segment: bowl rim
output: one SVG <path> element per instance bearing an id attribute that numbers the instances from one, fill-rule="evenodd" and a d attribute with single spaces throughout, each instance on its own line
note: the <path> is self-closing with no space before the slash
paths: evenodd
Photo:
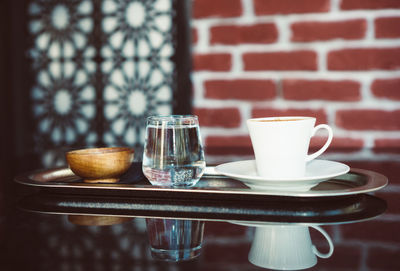
<path id="1" fill-rule="evenodd" d="M 69 155 L 97 155 L 106 154 L 123 152 L 134 153 L 134 149 L 129 147 L 98 147 L 94 148 L 88 148 L 73 150 L 67 152 L 66 154 Z"/>

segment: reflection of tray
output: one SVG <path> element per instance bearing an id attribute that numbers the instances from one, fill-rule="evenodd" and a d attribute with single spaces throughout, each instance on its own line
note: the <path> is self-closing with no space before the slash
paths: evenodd
<path id="1" fill-rule="evenodd" d="M 61 215 L 101 216 L 120 217 L 153 217 L 179 219 L 191 219 L 213 221 L 246 221 L 276 223 L 336 224 L 351 223 L 371 219 L 383 213 L 386 209 L 386 201 L 367 194 L 355 195 L 351 197 L 343 197 L 339 200 L 326 200 L 326 198 L 302 198 L 268 197 L 262 201 L 223 201 L 218 200 L 164 199 L 124 197 L 110 197 L 87 195 L 71 195 L 40 192 L 21 199 L 18 205 L 20 209 L 27 211 L 38 213 Z"/>
<path id="2" fill-rule="evenodd" d="M 188 189 L 169 188 L 152 186 L 146 179 L 133 183 L 129 183 L 129 180 L 121 183 L 113 184 L 90 184 L 84 183 L 67 168 L 60 168 L 34 172 L 21 175 L 15 178 L 15 181 L 26 186 L 33 186 L 59 193 L 76 194 L 107 195 L 136 197 L 169 198 L 189 198 L 194 200 L 209 199 L 223 200 L 225 199 L 236 200 L 239 198 L 242 200 L 253 200 L 262 199 L 268 196 L 309 197 L 322 197 L 345 196 L 352 195 L 374 191 L 382 188 L 387 185 L 388 181 L 386 177 L 378 173 L 366 170 L 358 169 L 353 169 L 348 173 L 323 182 L 314 187 L 309 191 L 302 192 L 296 191 L 284 191 L 252 190 L 239 181 L 226 178 L 209 177 L 205 176 L 200 180 L 196 186 Z"/>

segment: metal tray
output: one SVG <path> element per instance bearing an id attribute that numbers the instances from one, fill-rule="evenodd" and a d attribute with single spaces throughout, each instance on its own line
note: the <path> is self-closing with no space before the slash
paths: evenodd
<path id="1" fill-rule="evenodd" d="M 288 200 L 281 197 L 268 197 L 263 202 L 257 201 L 223 201 L 211 200 L 169 199 L 136 198 L 128 197 L 109 197 L 89 195 L 71 195 L 40 192 L 26 196 L 19 201 L 18 206 L 21 210 L 42 214 L 65 215 L 121 217 L 150 217 L 174 219 L 182 219 L 212 221 L 236 221 L 236 223 L 293 223 L 336 224 L 351 223 L 369 220 L 382 214 L 387 208 L 385 200 L 366 194 L 355 195 L 351 197 L 344 197 L 339 200 L 329 200 L 310 198 L 299 198 Z"/>
<path id="2" fill-rule="evenodd" d="M 13 180 L 25 186 L 35 187 L 56 193 L 73 194 L 83 194 L 113 196 L 125 196 L 143 198 L 167 198 L 200 200 L 204 199 L 213 200 L 261 200 L 271 196 L 284 197 L 297 197 L 311 198 L 348 196 L 376 191 L 386 186 L 388 182 L 386 177 L 378 173 L 372 171 L 360 169 L 351 169 L 349 173 L 330 179 L 319 184 L 307 192 L 291 191 L 255 190 L 249 188 L 241 182 L 233 179 L 205 175 L 198 183 L 195 187 L 183 189 L 181 188 L 171 188 L 152 186 L 144 177 L 134 180 L 129 178 L 120 183 L 112 184 L 89 184 L 85 183 L 68 168 L 58 168 L 54 169 L 41 170 L 20 175 Z M 140 169 L 136 168 L 134 174 L 137 178 Z"/>

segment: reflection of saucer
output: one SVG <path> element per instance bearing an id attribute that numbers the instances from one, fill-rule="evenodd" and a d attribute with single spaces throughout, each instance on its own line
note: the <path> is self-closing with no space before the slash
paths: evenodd
<path id="1" fill-rule="evenodd" d="M 308 163 L 306 167 L 306 172 L 304 176 L 297 178 L 269 178 L 258 176 L 256 172 L 256 167 L 255 160 L 247 160 L 243 161 L 233 162 L 220 165 L 215 168 L 216 172 L 221 174 L 241 181 L 252 189 L 267 190 L 292 191 L 307 191 L 316 185 L 321 182 L 347 173 L 351 169 L 347 165 L 337 162 L 325 160 L 314 160 Z"/>

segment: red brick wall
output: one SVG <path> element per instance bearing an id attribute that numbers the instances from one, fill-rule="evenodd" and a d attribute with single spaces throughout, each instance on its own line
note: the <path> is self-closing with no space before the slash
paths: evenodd
<path id="1" fill-rule="evenodd" d="M 387 200 L 388 209 L 385 214 L 371 221 L 347 225 L 324 226 L 332 236 L 335 246 L 335 251 L 331 259 L 320 259 L 316 270 L 400 270 L 400 241 L 398 237 L 400 178 L 400 0 L 193 0 L 192 28 L 193 38 L 193 79 L 195 112 L 199 116 L 208 162 L 213 163 L 252 158 L 253 154 L 245 120 L 252 117 L 283 115 L 307 115 L 317 117 L 319 123 L 328 123 L 334 130 L 334 140 L 325 158 L 347 162 L 352 168 L 363 168 L 379 172 L 389 177 L 389 186 L 378 192 L 378 196 Z M 251 230 L 244 230 L 239 226 L 216 223 L 207 225 L 204 258 L 217 264 L 228 261 L 232 262 L 232 268 L 241 265 L 247 270 L 253 270 L 246 259 L 250 246 Z M 222 244 L 229 246 L 230 253 L 216 256 L 215 251 Z M 322 138 L 315 138 L 311 144 L 313 148 L 321 145 Z M 359 160 L 370 160 L 366 164 Z M 319 246 L 324 243 L 316 241 Z"/>
<path id="2" fill-rule="evenodd" d="M 280 115 L 308 115 L 317 117 L 319 123 L 327 123 L 333 127 L 335 136 L 331 149 L 326 156 L 336 160 L 379 159 L 399 159 L 400 149 L 400 1 L 394 0 L 236 0 L 193 0 L 192 24 L 193 42 L 193 79 L 195 112 L 199 117 L 209 163 L 240 159 L 253 156 L 245 122 L 247 118 Z M 315 139 L 311 145 L 316 147 L 321 140 Z"/>

